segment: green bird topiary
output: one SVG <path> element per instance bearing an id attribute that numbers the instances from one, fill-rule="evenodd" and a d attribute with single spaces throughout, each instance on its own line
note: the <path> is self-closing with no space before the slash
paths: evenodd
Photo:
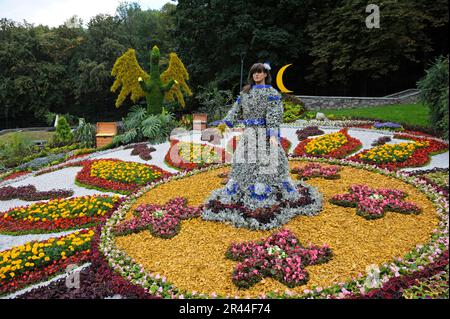
<path id="1" fill-rule="evenodd" d="M 168 83 L 164 85 L 161 80 L 160 76 L 159 60 L 160 62 L 160 51 L 158 47 L 154 46 L 151 52 L 150 57 L 150 78 L 144 80 L 140 76 L 138 80 L 141 87 L 145 94 L 146 99 L 148 108 L 147 111 L 148 114 L 160 114 L 162 111 L 162 107 L 165 93 L 169 91 L 174 84 L 178 84 L 178 81 L 171 79 Z"/>
<path id="2" fill-rule="evenodd" d="M 129 94 L 132 102 L 137 102 L 142 96 L 146 98 L 148 115 L 157 115 L 162 113 L 164 101 L 172 102 L 176 97 L 182 108 L 185 104 L 182 91 L 191 97 L 192 93 L 186 82 L 189 78 L 189 75 L 181 60 L 178 57 L 176 53 L 170 53 L 168 69 L 161 74 L 159 65 L 160 59 L 160 51 L 158 47 L 154 46 L 150 54 L 150 74 L 147 74 L 140 66 L 136 58 L 135 49 L 130 49 L 117 60 L 112 70 L 112 74 L 116 79 L 111 89 L 114 92 L 121 87 L 120 93 L 116 102 L 116 108 L 120 106 Z"/>

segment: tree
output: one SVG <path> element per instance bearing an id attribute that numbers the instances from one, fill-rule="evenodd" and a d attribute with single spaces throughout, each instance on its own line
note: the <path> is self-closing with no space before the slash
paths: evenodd
<path id="1" fill-rule="evenodd" d="M 385 1 L 380 4 L 381 24 L 379 29 L 369 29 L 365 25 L 367 1 L 357 0 L 332 1 L 328 0 L 317 3 L 316 9 L 311 11 L 310 19 L 311 23 L 307 26 L 307 38 L 313 60 L 310 66 L 308 79 L 312 82 L 325 86 L 342 84 L 348 87 L 355 81 L 361 84 L 361 94 L 366 95 L 368 80 L 374 80 L 381 81 L 401 68 L 422 62 L 425 54 L 433 51 L 432 43 L 426 30 L 443 24 L 448 23 L 448 6 L 446 2 L 440 0 L 432 3 L 434 10 L 430 10 L 430 2 L 425 0 L 418 1 L 396 0 Z"/>

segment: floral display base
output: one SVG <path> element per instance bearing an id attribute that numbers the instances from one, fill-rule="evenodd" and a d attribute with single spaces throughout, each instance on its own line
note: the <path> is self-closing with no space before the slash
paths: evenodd
<path id="1" fill-rule="evenodd" d="M 302 181 L 294 182 L 299 195 L 294 199 L 281 200 L 270 205 L 252 209 L 240 201 L 235 202 L 230 200 L 230 196 L 223 189 L 213 192 L 203 208 L 202 219 L 209 221 L 216 221 L 229 223 L 236 227 L 243 228 L 248 228 L 252 230 L 267 230 L 279 227 L 285 224 L 295 217 L 300 215 L 309 216 L 317 215 L 322 210 L 323 196 L 318 190 Z"/>

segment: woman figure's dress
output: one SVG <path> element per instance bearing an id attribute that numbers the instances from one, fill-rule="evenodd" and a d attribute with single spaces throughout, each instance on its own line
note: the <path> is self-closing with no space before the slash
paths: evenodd
<path id="1" fill-rule="evenodd" d="M 321 196 L 315 189 L 300 182 L 295 182 L 290 178 L 287 156 L 280 142 L 280 124 L 282 123 L 283 109 L 281 94 L 270 85 L 254 85 L 249 93 L 242 93 L 223 120 L 229 126 L 233 126 L 240 122 L 246 126 L 240 138 L 235 151 L 227 185 L 220 189 L 213 191 L 206 203 L 202 217 L 207 220 L 228 221 L 238 227 L 248 227 L 254 229 L 268 229 L 279 226 L 297 215 L 312 215 L 321 210 Z M 271 145 L 269 136 L 276 136 L 277 145 Z"/>

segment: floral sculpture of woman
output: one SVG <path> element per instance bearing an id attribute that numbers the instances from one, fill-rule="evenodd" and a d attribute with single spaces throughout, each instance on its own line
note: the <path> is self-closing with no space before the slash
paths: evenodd
<path id="1" fill-rule="evenodd" d="M 222 122 L 231 128 L 238 123 L 243 123 L 245 128 L 236 148 L 227 185 L 220 189 L 213 191 L 206 203 L 202 217 L 207 220 L 230 222 L 238 227 L 247 227 L 253 229 L 268 229 L 280 226 L 296 215 L 314 215 L 321 209 L 321 195 L 313 188 L 301 182 L 295 182 L 290 178 L 288 160 L 280 142 L 280 126 L 283 114 L 283 106 L 280 93 L 271 86 L 270 65 L 256 62 L 250 69 L 248 80 L 249 84 L 243 90 Z"/>

